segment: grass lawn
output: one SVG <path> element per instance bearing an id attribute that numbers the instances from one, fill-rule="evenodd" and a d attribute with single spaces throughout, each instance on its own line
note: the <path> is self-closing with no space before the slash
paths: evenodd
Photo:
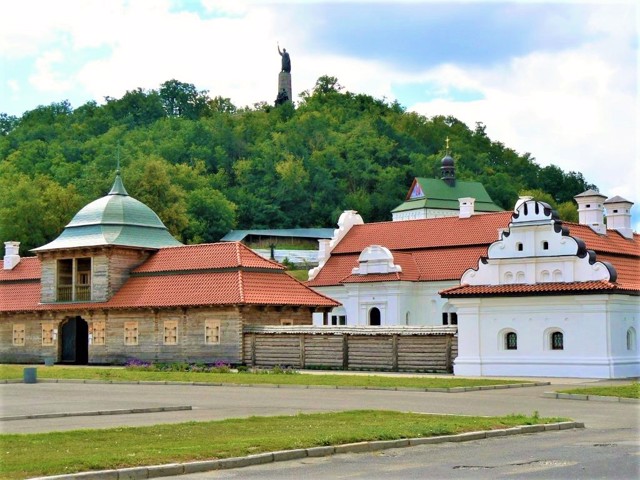
<path id="1" fill-rule="evenodd" d="M 33 434 L 0 434 L 0 471 L 2 479 L 13 479 L 105 469 L 234 457 L 272 451 L 364 441 L 433 436 L 567 420 L 558 418 L 540 418 L 536 416 L 512 415 L 500 417 L 480 417 L 422 414 L 369 410 L 314 414 L 300 414 L 291 416 L 256 417 L 218 421 L 95 430 L 82 430 Z"/>
<path id="2" fill-rule="evenodd" d="M 372 387 L 448 388 L 527 383 L 522 381 L 495 379 L 472 379 L 445 377 L 439 378 L 369 375 L 293 374 L 263 373 L 224 373 L 150 371 L 120 368 L 40 366 L 37 369 L 37 377 L 44 379 L 80 379 L 124 381 L 165 381 L 252 384 L 309 385 Z M 23 379 L 23 365 L 0 365 L 0 379 Z"/>
<path id="3" fill-rule="evenodd" d="M 609 396 L 640 399 L 640 382 L 636 382 L 627 385 L 615 386 L 587 387 L 557 391 L 560 393 L 579 394 L 586 395 Z"/>

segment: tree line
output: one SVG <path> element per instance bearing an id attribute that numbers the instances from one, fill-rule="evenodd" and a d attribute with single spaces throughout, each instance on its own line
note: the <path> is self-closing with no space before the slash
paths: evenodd
<path id="1" fill-rule="evenodd" d="M 580 172 L 566 172 L 554 165 L 540 167 L 529 153 L 520 154 L 487 136 L 485 126 L 479 122 L 472 128 L 451 116 L 426 117 L 406 110 L 397 103 L 343 90 L 335 77 L 322 76 L 311 91 L 304 91 L 297 106 L 289 102 L 275 107 L 263 102 L 239 109 L 228 98 L 214 97 L 190 84 L 171 79 L 155 90 L 133 89 L 119 98 L 106 97 L 102 106 L 93 101 L 73 109 L 67 100 L 36 108 L 16 117 L 0 113 L 0 241 L 20 240 L 22 253 L 54 239 L 81 207 L 107 193 L 113 181 L 118 156 L 127 192 L 154 210 L 176 238 L 186 243 L 215 242 L 231 229 L 313 227 L 333 227 L 344 209 L 358 210 L 367 222 L 390 220 L 390 211 L 402 202 L 414 176 L 439 178 L 446 137 L 456 164 L 456 178 L 482 182 L 496 204 L 511 210 L 519 194 L 529 194 L 554 206 L 565 220 L 577 221 L 577 212 L 571 197 L 595 186 L 587 183 Z"/>

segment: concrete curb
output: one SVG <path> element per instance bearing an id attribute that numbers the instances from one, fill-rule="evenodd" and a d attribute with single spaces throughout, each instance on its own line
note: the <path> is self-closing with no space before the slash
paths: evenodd
<path id="1" fill-rule="evenodd" d="M 193 406 L 169 406 L 165 407 L 159 407 L 139 408 L 127 409 L 105 410 L 94 411 L 76 412 L 52 413 L 10 416 L 0 417 L 0 422 L 5 421 L 32 419 L 55 418 L 65 417 L 84 416 L 116 415 L 125 414 L 151 413 L 193 410 Z"/>
<path id="2" fill-rule="evenodd" d="M 37 383 L 73 383 L 96 384 L 141 385 L 165 385 L 234 387 L 271 388 L 314 389 L 364 390 L 372 390 L 430 392 L 445 393 L 459 393 L 475 391 L 493 390 L 542 386 L 548 386 L 552 382 L 537 382 L 467 387 L 435 388 L 401 387 L 381 387 L 359 386 L 319 385 L 262 384 L 243 384 L 212 382 L 187 382 L 165 381 L 127 381 L 105 380 L 73 379 L 37 379 Z M 22 379 L 13 379 L 9 380 L 0 380 L 0 384 L 13 383 L 24 383 Z"/>
<path id="3" fill-rule="evenodd" d="M 462 442 L 516 434 L 523 434 L 579 428 L 584 428 L 584 422 L 559 422 L 554 424 L 534 425 L 528 425 L 500 430 L 469 432 L 453 435 L 432 437 L 360 442 L 330 446 L 324 446 L 264 453 L 260 454 L 216 460 L 210 460 L 191 462 L 107 470 L 43 477 L 35 477 L 30 480 L 103 480 L 144 479 L 243 467 L 268 463 L 311 457 L 319 457 L 345 453 L 360 453 L 395 448 L 400 448 L 449 442 Z"/>
<path id="4" fill-rule="evenodd" d="M 542 396 L 545 398 L 561 399 L 566 400 L 592 401 L 612 403 L 627 403 L 636 404 L 640 403 L 640 399 L 621 397 L 595 395 L 573 394 L 554 392 L 544 392 Z"/>

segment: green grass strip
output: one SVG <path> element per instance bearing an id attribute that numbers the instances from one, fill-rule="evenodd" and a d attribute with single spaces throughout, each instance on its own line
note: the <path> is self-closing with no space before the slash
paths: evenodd
<path id="1" fill-rule="evenodd" d="M 364 441 L 433 436 L 560 421 L 565 419 L 518 415 L 495 417 L 479 417 L 406 413 L 390 411 L 364 410 L 333 413 L 301 414 L 290 416 L 256 417 L 241 419 L 135 427 L 28 434 L 0 434 L 0 472 L 5 479 L 17 479 L 35 476 L 62 474 L 85 471 L 234 457 L 272 451 Z"/>
<path id="2" fill-rule="evenodd" d="M 570 389 L 558 391 L 558 393 L 578 394 L 585 395 L 608 396 L 628 398 L 633 398 L 637 399 L 640 398 L 640 382 L 636 382 L 631 384 L 616 386 L 612 386 L 590 387 Z"/>
<path id="3" fill-rule="evenodd" d="M 37 377 L 41 379 L 76 379 L 114 381 L 162 381 L 246 384 L 312 385 L 366 387 L 443 388 L 468 387 L 528 383 L 512 380 L 472 378 L 474 379 L 444 377 L 440 378 L 399 376 L 323 374 L 230 373 L 180 372 L 171 372 L 136 370 L 121 368 L 79 367 L 37 367 Z M 24 366 L 14 365 L 0 365 L 0 379 L 22 379 Z"/>

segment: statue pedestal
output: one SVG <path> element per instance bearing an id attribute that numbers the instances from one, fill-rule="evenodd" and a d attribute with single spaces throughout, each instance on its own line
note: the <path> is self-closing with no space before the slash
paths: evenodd
<path id="1" fill-rule="evenodd" d="M 289 101 L 293 102 L 292 88 L 291 79 L 291 73 L 281 71 L 279 74 L 278 83 L 278 93 L 284 89 L 287 94 Z"/>

